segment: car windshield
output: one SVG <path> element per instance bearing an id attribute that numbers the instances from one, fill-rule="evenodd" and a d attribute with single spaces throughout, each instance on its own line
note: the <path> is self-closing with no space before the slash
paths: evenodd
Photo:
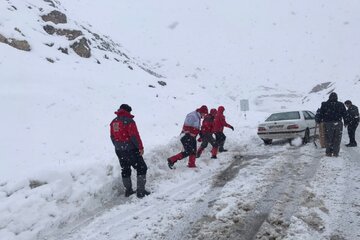
<path id="1" fill-rule="evenodd" d="M 264 121 L 274 121 L 287 120 L 300 119 L 300 115 L 298 111 L 295 111 L 291 112 L 275 113 L 271 115 Z"/>

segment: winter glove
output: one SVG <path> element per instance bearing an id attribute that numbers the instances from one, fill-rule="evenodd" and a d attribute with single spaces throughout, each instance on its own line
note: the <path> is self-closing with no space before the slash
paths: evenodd
<path id="1" fill-rule="evenodd" d="M 232 126 L 228 127 L 233 130 L 231 131 L 234 131 L 234 127 Z"/>

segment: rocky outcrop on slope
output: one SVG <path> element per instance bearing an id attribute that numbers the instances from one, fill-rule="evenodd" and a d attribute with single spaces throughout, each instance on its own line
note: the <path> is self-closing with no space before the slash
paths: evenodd
<path id="1" fill-rule="evenodd" d="M 73 40 L 77 38 L 78 37 L 83 35 L 82 31 L 78 30 L 64 29 L 59 29 L 54 27 L 50 25 L 45 25 L 43 28 L 45 31 L 46 32 L 51 35 L 65 36 L 68 40 Z"/>
<path id="2" fill-rule="evenodd" d="M 47 22 L 49 21 L 54 23 L 55 24 L 63 24 L 67 23 L 67 16 L 63 13 L 57 10 L 54 10 L 49 13 L 45 15 L 43 15 L 40 17 L 44 20 L 43 21 Z"/>
<path id="3" fill-rule="evenodd" d="M 312 90 L 308 93 L 315 93 L 319 92 L 323 90 L 325 90 L 332 86 L 332 83 L 330 82 L 325 82 L 323 83 L 317 84 L 316 86 L 312 88 Z"/>
<path id="4" fill-rule="evenodd" d="M 30 44 L 25 40 L 20 40 L 12 38 L 7 38 L 1 34 L 0 35 L 0 42 L 3 43 L 7 44 L 12 47 L 13 47 L 19 50 L 26 51 L 30 51 L 31 49 Z"/>
<path id="5" fill-rule="evenodd" d="M 91 56 L 91 50 L 88 44 L 88 40 L 84 37 L 79 40 L 80 41 L 75 42 L 70 46 L 76 53 L 78 55 L 81 57 L 86 58 L 90 58 Z"/>
<path id="6" fill-rule="evenodd" d="M 91 58 L 91 49 L 89 45 L 90 41 L 86 38 L 81 30 L 62 28 L 57 28 L 51 25 L 47 24 L 47 25 L 43 26 L 44 31 L 50 35 L 65 36 L 69 41 L 76 40 L 74 43 L 69 42 L 69 47 L 74 50 L 77 55 L 83 58 Z M 56 25 L 60 24 L 64 24 L 68 23 L 66 14 L 63 13 L 57 10 L 54 10 L 49 13 L 41 16 L 41 17 L 44 22 L 51 22 Z M 59 47 L 62 49 L 67 49 L 67 47 Z M 54 2 L 51 2 L 52 5 L 55 6 Z M 81 35 L 82 37 L 78 39 Z"/>
<path id="7" fill-rule="evenodd" d="M 162 75 L 154 71 L 156 67 L 142 62 L 139 58 L 130 56 L 123 47 L 108 36 L 99 33 L 93 30 L 92 25 L 72 18 L 67 11 L 58 0 L 36 0 L 29 2 L 25 2 L 18 0 L 5 0 L 0 6 L 5 6 L 2 16 L 6 21 L 0 25 L 0 43 L 5 43 L 17 49 L 25 51 L 31 51 L 31 49 L 40 49 L 46 47 L 50 48 L 44 51 L 49 55 L 43 58 L 47 61 L 50 59 L 56 59 L 53 63 L 59 62 L 67 55 L 74 55 L 91 60 L 99 65 L 104 61 L 114 61 L 120 64 L 124 64 L 129 70 L 140 69 L 157 78 L 163 78 Z M 16 19 L 20 14 L 24 21 L 12 21 L 12 19 Z"/>

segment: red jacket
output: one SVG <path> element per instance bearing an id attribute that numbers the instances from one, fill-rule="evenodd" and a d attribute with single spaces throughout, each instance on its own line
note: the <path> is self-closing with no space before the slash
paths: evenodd
<path id="1" fill-rule="evenodd" d="M 217 112 L 216 109 L 211 109 L 210 114 L 206 115 L 202 123 L 201 128 L 201 133 L 204 134 L 209 133 L 213 133 L 213 130 L 214 120 Z"/>
<path id="2" fill-rule="evenodd" d="M 110 123 L 110 136 L 116 150 L 125 151 L 136 149 L 143 150 L 143 145 L 139 134 L 137 128 L 135 121 L 133 120 L 134 116 L 130 114 L 130 113 L 126 111 L 121 109 L 114 113 L 118 116 Z"/>
<path id="3" fill-rule="evenodd" d="M 223 132 L 224 127 L 228 127 L 231 128 L 231 125 L 226 122 L 225 117 L 223 114 L 223 113 L 225 109 L 223 106 L 219 106 L 218 109 L 217 113 L 214 120 L 213 132 Z"/>

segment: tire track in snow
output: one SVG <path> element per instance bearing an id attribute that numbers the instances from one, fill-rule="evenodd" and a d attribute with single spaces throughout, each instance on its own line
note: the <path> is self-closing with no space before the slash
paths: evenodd
<path id="1" fill-rule="evenodd" d="M 188 211 L 184 217 L 185 221 L 183 221 L 165 235 L 167 236 L 161 239 L 168 240 L 176 240 L 193 239 L 193 231 L 194 223 L 198 221 L 203 221 L 204 216 L 206 216 L 210 208 L 216 200 L 220 194 L 223 186 L 234 178 L 238 173 L 242 169 L 246 167 L 251 159 L 260 158 L 266 158 L 270 157 L 265 155 L 257 156 L 256 155 L 250 156 L 243 156 L 237 155 L 229 166 L 223 171 L 215 177 L 212 187 L 209 190 L 204 196 L 201 201 L 199 201 Z"/>
<path id="2" fill-rule="evenodd" d="M 286 160 L 282 166 L 281 171 L 271 177 L 269 180 L 271 184 L 267 187 L 267 190 L 261 198 L 256 200 L 255 206 L 243 216 L 241 216 L 242 221 L 234 221 L 225 228 L 214 232 L 211 236 L 207 235 L 206 237 L 201 234 L 201 228 L 206 227 L 209 223 L 218 221 L 216 219 L 206 218 L 199 221 L 200 225 L 199 229 L 194 232 L 190 239 L 234 239 L 245 240 L 271 236 L 271 232 L 276 231 L 280 232 L 279 236 L 283 236 L 289 223 L 291 217 L 296 213 L 301 201 L 301 196 L 307 183 L 315 174 L 320 162 L 320 158 L 312 156 L 304 156 L 309 160 L 300 160 L 305 154 L 302 147 L 293 149 L 287 152 L 284 151 L 279 154 Z M 264 154 L 262 158 L 269 158 L 272 156 Z M 245 155 L 244 160 L 249 160 Z"/>

